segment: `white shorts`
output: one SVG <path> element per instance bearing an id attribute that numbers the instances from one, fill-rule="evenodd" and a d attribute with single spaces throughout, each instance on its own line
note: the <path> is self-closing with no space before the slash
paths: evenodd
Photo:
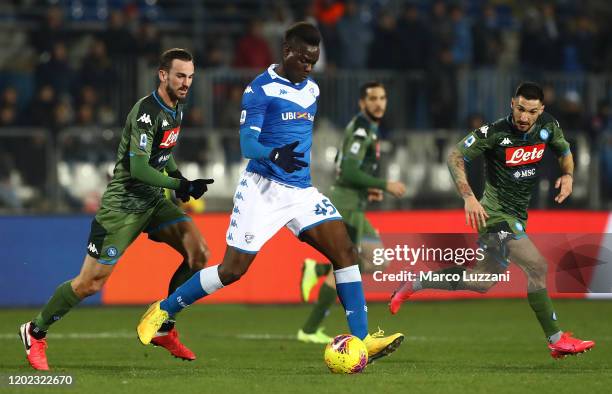
<path id="1" fill-rule="evenodd" d="M 343 219 L 338 211 L 331 203 L 329 199 L 314 187 L 299 188 L 279 183 L 252 172 L 244 171 L 233 198 L 234 206 L 226 236 L 227 244 L 243 252 L 253 254 L 257 253 L 264 244 L 285 225 L 298 237 L 300 233 L 326 221 Z"/>

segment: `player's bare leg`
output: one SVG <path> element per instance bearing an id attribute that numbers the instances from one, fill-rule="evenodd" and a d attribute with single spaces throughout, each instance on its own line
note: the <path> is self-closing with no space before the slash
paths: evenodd
<path id="1" fill-rule="evenodd" d="M 300 238 L 315 248 L 331 261 L 334 268 L 337 294 L 346 312 L 347 321 L 352 334 L 362 339 L 368 350 L 369 362 L 388 355 L 397 350 L 404 338 L 404 334 L 398 333 L 385 337 L 382 331 L 372 335 L 367 333 L 367 309 L 359 269 L 357 264 L 358 254 L 348 235 L 344 224 L 341 220 L 326 221 L 301 233 Z"/>
<path id="2" fill-rule="evenodd" d="M 39 370 L 49 370 L 46 354 L 46 332 L 50 325 L 59 320 L 83 299 L 98 292 L 110 276 L 114 266 L 99 263 L 95 258 L 87 255 L 84 260 L 81 271 L 77 277 L 61 284 L 33 321 L 22 324 L 18 331 L 26 352 L 26 357 L 33 368 Z"/>
<path id="3" fill-rule="evenodd" d="M 538 320 L 548 340 L 552 358 L 560 358 L 585 352 L 594 347 L 595 343 L 591 341 L 585 341 L 572 337 L 570 332 L 562 332 L 557 321 L 557 315 L 553 308 L 552 302 L 547 291 L 547 262 L 529 238 L 508 241 L 508 247 L 511 261 L 519 265 L 528 277 L 528 301 Z"/>
<path id="4" fill-rule="evenodd" d="M 454 281 L 420 281 L 407 281 L 394 291 L 389 302 L 389 309 L 392 314 L 398 313 L 402 303 L 409 299 L 411 295 L 418 291 L 426 289 L 448 290 L 452 291 L 459 290 L 466 290 L 481 293 L 487 293 L 497 282 L 492 280 L 486 281 L 480 281 L 474 280 L 466 282 L 462 280 Z M 460 266 L 454 266 L 439 271 L 440 274 L 461 274 L 465 271 L 477 278 L 480 273 L 500 274 L 506 271 L 507 263 L 503 256 L 496 255 L 497 251 L 492 252 L 486 252 L 483 260 L 477 262 L 474 267 L 467 269 Z"/>
<path id="5" fill-rule="evenodd" d="M 172 294 L 175 290 L 197 272 L 203 269 L 210 256 L 210 252 L 204 239 L 193 221 L 189 220 L 168 226 L 149 236 L 154 240 L 166 243 L 178 252 L 184 259 L 177 269 L 170 281 L 168 294 Z M 179 340 L 178 333 L 175 327 L 175 321 L 174 316 L 170 316 L 162 325 L 151 341 L 153 345 L 165 348 L 175 357 L 190 361 L 196 358 L 195 354 L 189 349 Z"/>

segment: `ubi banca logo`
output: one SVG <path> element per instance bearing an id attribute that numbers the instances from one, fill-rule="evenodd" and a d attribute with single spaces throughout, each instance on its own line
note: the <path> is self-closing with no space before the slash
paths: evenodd
<path id="1" fill-rule="evenodd" d="M 281 114 L 281 119 L 285 121 L 290 120 L 301 120 L 299 119 L 307 120 L 312 122 L 314 121 L 314 117 L 315 116 L 310 113 L 306 112 L 285 112 Z"/>

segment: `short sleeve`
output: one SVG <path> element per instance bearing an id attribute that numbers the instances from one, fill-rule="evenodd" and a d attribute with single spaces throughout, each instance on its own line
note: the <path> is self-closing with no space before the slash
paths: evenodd
<path id="1" fill-rule="evenodd" d="M 565 139 L 564 134 L 558 122 L 556 120 L 548 127 L 552 130 L 548 130 L 551 132 L 549 145 L 556 156 L 559 157 L 567 155 L 570 151 L 570 146 L 569 142 Z M 543 131 L 540 132 L 542 135 Z"/>
<path id="2" fill-rule="evenodd" d="M 486 150 L 491 149 L 494 145 L 494 137 L 489 125 L 485 125 L 471 132 L 462 139 L 457 145 L 458 150 L 461 152 L 465 159 L 471 160 L 483 154 Z"/>

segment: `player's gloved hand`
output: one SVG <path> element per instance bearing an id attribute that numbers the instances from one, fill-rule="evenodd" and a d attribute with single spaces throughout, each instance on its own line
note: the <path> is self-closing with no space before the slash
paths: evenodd
<path id="1" fill-rule="evenodd" d="M 199 179 L 192 181 L 185 179 L 181 179 L 179 188 L 175 191 L 177 192 L 177 197 L 180 195 L 189 197 L 190 196 L 198 200 L 208 189 L 206 185 L 214 183 L 214 179 Z M 188 198 L 182 202 L 187 202 Z"/>
<path id="2" fill-rule="evenodd" d="M 295 152 L 294 150 L 300 142 L 295 140 L 295 142 L 288 144 L 278 148 L 274 148 L 271 153 L 269 157 L 271 161 L 284 170 L 289 173 L 291 173 L 309 165 L 304 161 L 297 159 L 299 157 L 304 157 L 304 153 Z"/>
<path id="3" fill-rule="evenodd" d="M 175 197 L 185 203 L 189 201 L 190 197 L 191 196 L 187 193 L 183 193 L 178 191 L 180 190 L 175 190 Z M 170 177 L 182 180 L 187 180 L 178 169 L 176 171 L 168 172 L 168 174 Z"/>

